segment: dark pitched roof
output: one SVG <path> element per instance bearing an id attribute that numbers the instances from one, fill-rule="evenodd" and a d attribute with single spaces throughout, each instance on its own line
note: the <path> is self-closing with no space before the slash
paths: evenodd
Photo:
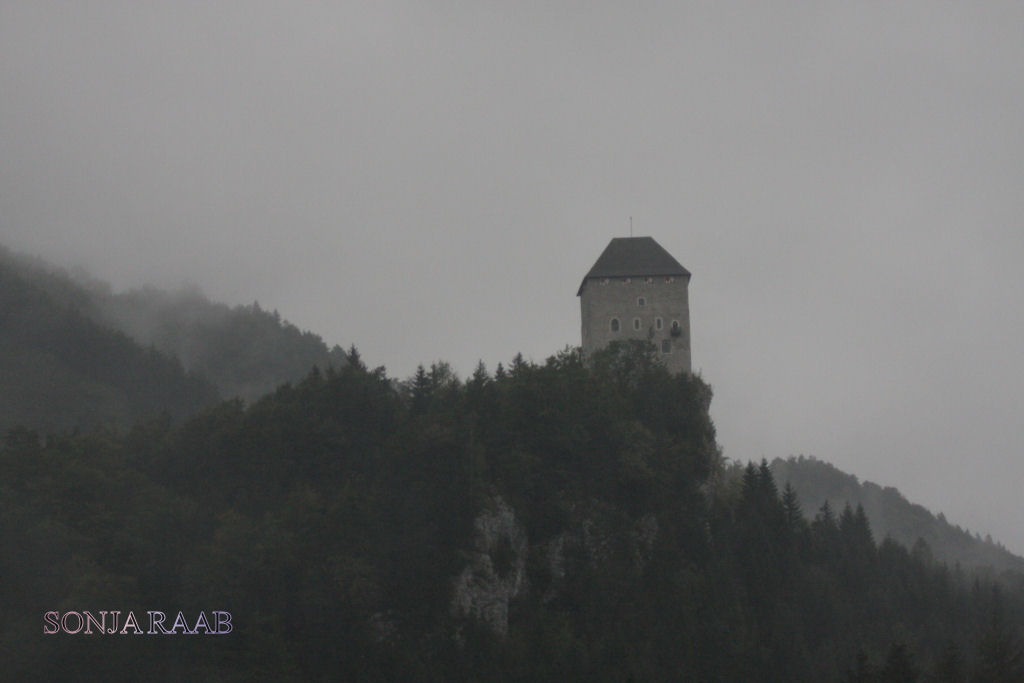
<path id="1" fill-rule="evenodd" d="M 583 286 L 587 280 L 593 278 L 655 276 L 679 276 L 689 278 L 691 274 L 673 257 L 651 237 L 630 237 L 628 238 L 613 238 L 590 270 L 584 277 L 577 295 L 581 294 Z"/>

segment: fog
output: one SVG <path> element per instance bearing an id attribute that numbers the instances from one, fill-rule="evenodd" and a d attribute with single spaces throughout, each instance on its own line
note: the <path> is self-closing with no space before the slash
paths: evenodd
<path id="1" fill-rule="evenodd" d="M 331 344 L 356 345 L 366 362 L 405 378 L 420 364 L 444 359 L 465 376 L 480 359 L 492 369 L 520 352 L 537 361 L 579 340 L 578 283 L 612 236 L 652 235 L 690 271 L 693 365 L 716 391 L 712 411 L 726 457 L 742 460 L 808 454 L 903 493 L 948 519 L 1024 552 L 1019 491 L 1024 475 L 1021 445 L 1024 226 L 1024 116 L 1022 6 L 1016 3 L 610 3 L 454 2 L 372 3 L 62 2 L 0 2 L 0 242 L 63 265 L 82 267 L 116 287 L 199 285 L 211 298 L 233 304 L 258 302 Z"/>

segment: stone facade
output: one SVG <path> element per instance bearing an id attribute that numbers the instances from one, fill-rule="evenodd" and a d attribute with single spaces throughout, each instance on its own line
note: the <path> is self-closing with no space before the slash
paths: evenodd
<path id="1" fill-rule="evenodd" d="M 582 334 L 582 349 L 585 358 L 613 341 L 635 339 L 649 340 L 654 345 L 667 368 L 674 373 L 691 372 L 690 331 L 688 292 L 690 273 L 651 238 L 614 238 L 583 281 L 578 292 L 581 302 Z"/>

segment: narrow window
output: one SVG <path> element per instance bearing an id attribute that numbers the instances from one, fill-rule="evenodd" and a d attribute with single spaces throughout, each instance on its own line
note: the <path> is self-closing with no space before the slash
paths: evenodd
<path id="1" fill-rule="evenodd" d="M 637 331 L 641 330 L 641 322 L 640 318 L 634 318 L 633 321 L 633 329 Z"/>
<path id="2" fill-rule="evenodd" d="M 661 346 L 662 353 L 671 353 L 671 341 L 668 339 L 663 339 Z"/>
<path id="3" fill-rule="evenodd" d="M 659 331 L 663 329 L 663 319 L 660 317 L 656 317 L 655 320 L 655 329 Z"/>
<path id="4" fill-rule="evenodd" d="M 620 328 L 619 318 L 612 318 L 610 324 L 610 328 L 612 332 L 618 332 Z"/>
<path id="5" fill-rule="evenodd" d="M 681 329 L 678 320 L 673 320 L 671 324 L 670 333 L 672 336 L 677 337 L 681 335 Z"/>
<path id="6" fill-rule="evenodd" d="M 646 305 L 646 301 L 644 297 L 639 297 L 637 300 L 637 304 L 639 307 L 643 307 Z"/>

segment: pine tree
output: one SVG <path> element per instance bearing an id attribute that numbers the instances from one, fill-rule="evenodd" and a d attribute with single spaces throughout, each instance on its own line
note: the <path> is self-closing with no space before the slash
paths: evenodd
<path id="1" fill-rule="evenodd" d="M 355 345 L 353 343 L 346 354 L 346 358 L 350 367 L 357 370 L 365 370 L 366 368 Z"/>
<path id="2" fill-rule="evenodd" d="M 758 485 L 764 500 L 775 502 L 778 498 L 778 490 L 772 473 L 766 459 L 762 458 L 758 471 Z"/>
<path id="3" fill-rule="evenodd" d="M 411 390 L 412 398 L 412 409 L 413 413 L 421 413 L 426 410 L 430 402 L 433 392 L 433 383 L 421 363 L 417 368 L 413 381 Z"/>
<path id="4" fill-rule="evenodd" d="M 481 388 L 489 382 L 490 378 L 483 360 L 479 360 L 477 365 L 467 385 L 477 389 Z"/>
<path id="5" fill-rule="evenodd" d="M 801 507 L 796 492 L 788 481 L 783 489 L 782 502 L 785 522 L 791 532 L 797 532 L 806 527 L 806 523 L 804 519 Z"/>

